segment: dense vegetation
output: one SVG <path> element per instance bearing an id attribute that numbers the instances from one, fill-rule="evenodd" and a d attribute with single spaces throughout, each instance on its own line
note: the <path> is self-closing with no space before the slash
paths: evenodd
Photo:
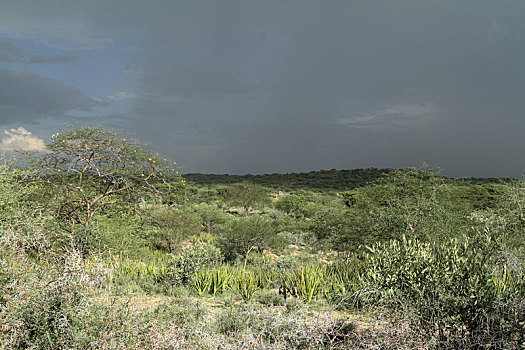
<path id="1" fill-rule="evenodd" d="M 231 175 L 225 174 L 221 175 L 192 173 L 184 174 L 183 177 L 192 184 L 199 186 L 206 186 L 220 184 L 230 184 L 242 182 L 248 182 L 274 189 L 287 191 L 300 189 L 324 191 L 339 191 L 352 189 L 371 184 L 384 174 L 390 172 L 392 169 L 382 169 L 371 168 L 367 169 L 339 170 L 334 169 L 328 170 L 313 171 L 306 173 L 273 174 L 255 175 Z"/>
<path id="2" fill-rule="evenodd" d="M 373 184 L 379 179 L 385 175 L 393 171 L 393 169 L 388 169 L 366 168 L 368 169 L 336 170 L 337 169 L 313 171 L 306 173 L 269 174 L 255 175 L 248 174 L 243 175 L 186 173 L 182 175 L 189 183 L 198 186 L 205 186 L 246 182 L 257 184 L 275 190 L 290 191 L 302 189 L 314 191 L 345 191 Z M 467 178 L 459 179 L 449 178 L 448 180 L 452 182 L 462 182 L 472 184 L 487 184 L 494 183 L 511 182 L 513 179 L 505 178 Z"/>
<path id="3" fill-rule="evenodd" d="M 0 166 L 0 345 L 7 349 L 120 349 L 124 348 L 187 349 L 230 349 L 467 348 L 519 349 L 525 347 L 525 180 L 483 181 L 445 179 L 429 169 L 335 171 L 262 177 L 227 178 L 206 183 L 197 175 L 179 177 L 165 160 L 113 132 L 95 128 L 71 128 L 55 135 L 47 153 L 31 157 L 30 168 L 20 168 L 5 160 Z"/>

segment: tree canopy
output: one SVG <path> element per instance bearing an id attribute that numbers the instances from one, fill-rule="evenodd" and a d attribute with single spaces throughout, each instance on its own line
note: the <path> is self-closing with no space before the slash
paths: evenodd
<path id="1" fill-rule="evenodd" d="M 95 214 L 110 205 L 116 203 L 117 199 L 127 198 L 128 203 L 137 193 L 137 188 L 156 194 L 160 193 L 161 188 L 165 191 L 167 187 L 161 184 L 168 182 L 181 182 L 180 178 L 166 160 L 116 132 L 97 127 L 78 127 L 70 126 L 67 130 L 61 131 L 52 136 L 51 142 L 47 147 L 47 151 L 32 160 L 33 165 L 38 172 L 36 182 L 44 185 L 48 189 L 49 203 L 54 203 L 52 213 L 60 224 L 71 225 L 79 224 L 87 228 Z"/>

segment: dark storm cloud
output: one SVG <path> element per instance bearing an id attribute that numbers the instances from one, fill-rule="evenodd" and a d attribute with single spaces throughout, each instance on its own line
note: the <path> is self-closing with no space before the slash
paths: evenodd
<path id="1" fill-rule="evenodd" d="M 13 63 L 15 62 L 29 64 L 36 64 L 59 63 L 75 62 L 77 58 L 73 56 L 68 55 L 50 56 L 30 54 L 20 47 L 11 43 L 4 41 L 0 41 L 0 62 Z"/>
<path id="2" fill-rule="evenodd" d="M 524 88 L 524 24 L 519 15 L 525 8 L 522 2 L 509 2 L 503 7 L 488 2 L 398 1 L 397 2 L 249 3 L 232 8 L 228 6 L 207 11 L 205 6 L 192 5 L 188 11 L 173 12 L 173 26 L 161 20 L 162 31 L 153 32 L 137 94 L 160 97 L 137 100 L 137 127 L 149 134 L 150 139 L 173 147 L 172 155 L 191 169 L 205 171 L 261 172 L 328 167 L 395 166 L 417 165 L 424 161 L 436 162 L 454 175 L 493 175 L 495 170 L 487 167 L 487 162 L 494 162 L 502 173 L 519 175 L 522 165 L 501 159 L 522 158 L 516 145 L 524 143 L 514 130 L 525 127 L 524 106 L 520 93 Z M 514 140 L 514 146 L 509 145 L 507 136 Z"/>
<path id="3" fill-rule="evenodd" d="M 290 1 L 153 2 L 147 1 L 80 1 L 73 6 L 58 2 L 46 11 L 31 12 L 30 2 L 20 0 L 15 7 L 19 14 L 43 12 L 42 19 L 33 16 L 35 27 L 47 29 L 49 36 L 60 37 L 74 47 L 91 48 L 117 44 L 120 36 L 134 39 L 132 65 L 137 78 L 136 85 L 126 96 L 133 96 L 134 108 L 130 115 L 117 117 L 154 147 L 185 165 L 187 171 L 228 172 L 265 172 L 377 166 L 401 167 L 430 161 L 442 167 L 452 175 L 520 175 L 525 173 L 522 150 L 525 143 L 519 132 L 524 129 L 525 53 L 525 2 L 518 0 L 500 2 L 485 0 L 311 1 Z M 0 19 L 14 28 L 29 29 L 0 15 Z M 71 25 L 70 33 L 62 33 L 56 27 Z"/>
<path id="4" fill-rule="evenodd" d="M 26 69 L 15 72 L 4 68 L 0 68 L 0 124 L 5 125 L 16 123 L 34 123 L 44 117 L 51 117 L 64 120 L 67 118 L 66 113 L 72 110 L 88 110 L 97 103 L 79 89 L 67 85 L 61 82 L 45 77 L 38 75 L 30 70 Z"/>

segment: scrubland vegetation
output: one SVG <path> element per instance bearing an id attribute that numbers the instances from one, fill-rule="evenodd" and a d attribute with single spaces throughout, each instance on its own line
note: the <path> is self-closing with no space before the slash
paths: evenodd
<path id="1" fill-rule="evenodd" d="M 0 167 L 0 345 L 6 349 L 444 349 L 525 349 L 525 181 L 474 181 L 442 178 L 431 169 L 373 170 L 374 179 L 358 180 L 346 187 L 336 182 L 322 187 L 290 186 L 291 180 L 282 175 L 282 189 L 276 179 L 269 188 L 250 181 L 207 184 L 180 177 L 167 161 L 112 132 L 94 128 L 72 128 L 55 135 L 47 153 L 35 155 L 22 167 L 5 160 Z"/>

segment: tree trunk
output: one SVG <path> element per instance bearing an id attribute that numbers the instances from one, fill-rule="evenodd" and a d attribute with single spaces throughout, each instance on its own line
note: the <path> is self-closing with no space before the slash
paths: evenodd
<path id="1" fill-rule="evenodd" d="M 244 263 L 243 267 L 243 271 L 245 270 L 247 263 L 248 255 L 250 251 L 255 247 L 253 246 L 251 246 L 247 251 L 245 255 Z"/>

